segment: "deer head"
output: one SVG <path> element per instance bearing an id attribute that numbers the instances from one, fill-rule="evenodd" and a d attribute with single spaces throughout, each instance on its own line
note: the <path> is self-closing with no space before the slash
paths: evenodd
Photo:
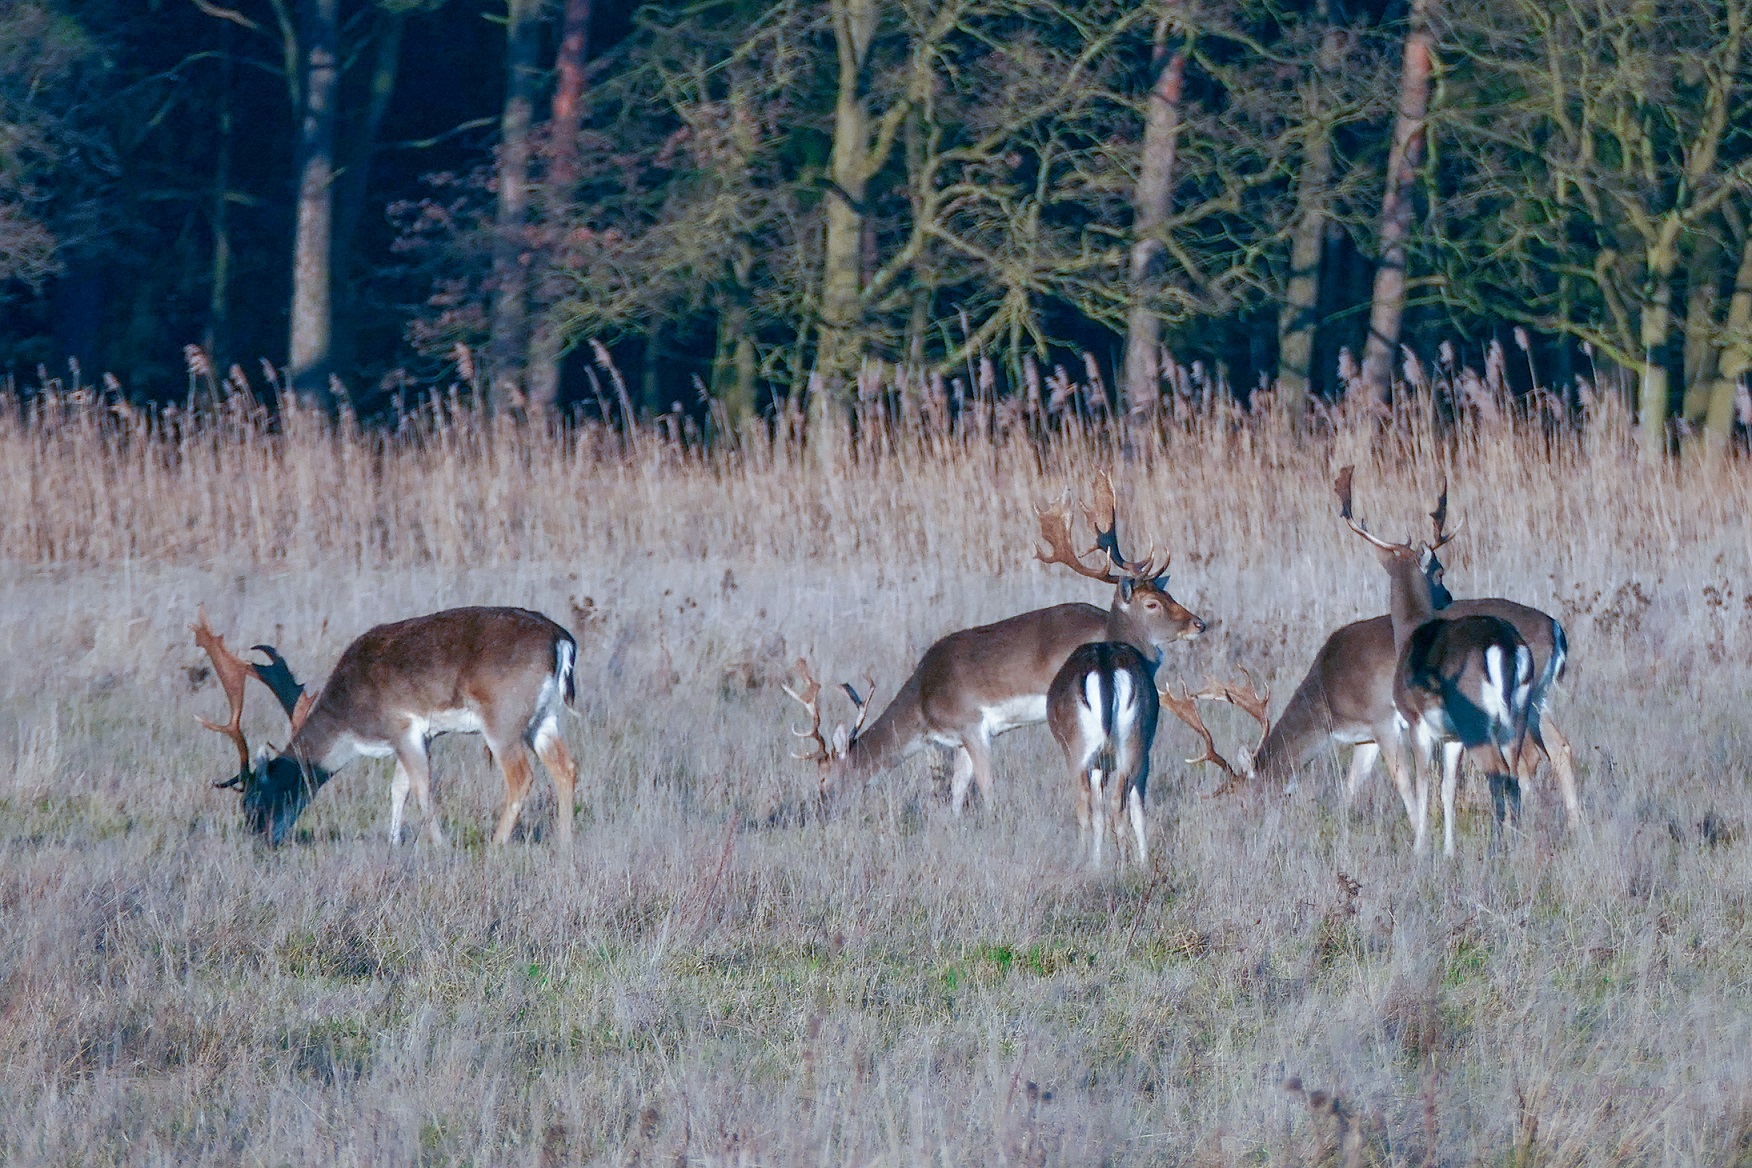
<path id="1" fill-rule="evenodd" d="M 862 696 L 848 683 L 842 683 L 841 687 L 856 710 L 856 720 L 849 727 L 843 723 L 836 725 L 830 740 L 824 737 L 821 730 L 822 717 L 819 707 L 821 685 L 813 676 L 806 661 L 800 658 L 795 665 L 801 681 L 797 690 L 782 684 L 783 691 L 803 705 L 811 721 L 807 729 L 792 728 L 792 734 L 812 744 L 804 753 L 793 753 L 794 758 L 816 761 L 821 771 L 821 793 L 825 796 L 837 763 L 844 759 L 858 739 L 866 720 L 874 693 L 874 680 L 866 677 L 866 693 Z"/>
<path id="2" fill-rule="evenodd" d="M 274 693 L 288 716 L 294 736 L 309 712 L 313 700 L 293 676 L 283 657 L 272 646 L 254 646 L 270 658 L 266 666 L 250 662 L 235 655 L 210 625 L 202 608 L 192 629 L 197 646 L 207 654 L 229 703 L 230 717 L 223 724 L 196 717 L 203 726 L 230 739 L 239 755 L 239 770 L 231 778 L 213 783 L 216 789 L 238 789 L 245 821 L 249 831 L 265 834 L 275 846 L 281 842 L 309 798 L 312 786 L 305 768 L 295 759 L 265 748 L 253 758 L 241 723 L 248 678 L 254 677 Z"/>
<path id="3" fill-rule="evenodd" d="M 1141 638 L 1158 647 L 1177 640 L 1197 638 L 1206 628 L 1205 622 L 1178 603 L 1168 592 L 1170 555 L 1163 553 L 1160 565 L 1156 564 L 1154 546 L 1143 561 L 1129 561 L 1122 553 L 1117 535 L 1116 502 L 1111 479 L 1104 472 L 1093 479 L 1093 505 L 1081 509 L 1095 536 L 1095 546 L 1079 554 L 1072 538 L 1072 516 L 1068 499 L 1036 511 L 1041 539 L 1048 547 L 1035 553 L 1039 562 L 1065 565 L 1080 575 L 1117 587 L 1111 611 L 1115 619 L 1134 625 Z M 1090 564 L 1088 557 L 1100 552 L 1105 564 Z"/>

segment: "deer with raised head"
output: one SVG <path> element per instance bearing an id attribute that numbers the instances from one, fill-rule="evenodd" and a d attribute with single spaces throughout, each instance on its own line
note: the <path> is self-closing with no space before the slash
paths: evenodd
<path id="1" fill-rule="evenodd" d="M 1393 675 L 1397 660 L 1391 616 L 1384 615 L 1345 625 L 1331 633 L 1248 766 L 1253 775 L 1294 790 L 1298 768 L 1328 745 L 1354 746 L 1345 787 L 1346 799 L 1353 798 L 1387 746 L 1389 759 L 1398 757 L 1398 717 L 1393 698 Z M 1518 779 L 1531 780 L 1543 756 L 1555 775 L 1572 827 L 1581 820 L 1570 745 L 1546 711 L 1552 691 L 1565 672 L 1569 655 L 1567 638 L 1560 622 L 1536 608 L 1501 598 L 1453 599 L 1444 585 L 1444 566 L 1434 552 L 1454 536 L 1446 530 L 1447 494 L 1445 488 L 1431 517 L 1434 539 L 1421 560 L 1434 606 L 1443 617 L 1496 616 L 1514 625 L 1533 654 L 1535 676 L 1528 716 L 1528 738 L 1537 750 L 1523 752 Z M 1445 770 L 1458 765 L 1459 750 L 1445 751 Z M 1444 783 L 1457 782 L 1457 776 L 1445 773 Z M 1408 816 L 1415 817 L 1415 806 L 1407 805 Z"/>
<path id="2" fill-rule="evenodd" d="M 559 715 L 574 700 L 576 641 L 567 630 L 539 613 L 514 608 L 477 607 L 448 610 L 369 629 L 346 647 L 319 696 L 309 697 L 272 646 L 254 646 L 270 660 L 255 664 L 232 654 L 201 612 L 193 628 L 197 645 L 207 653 L 231 707 L 228 723 L 201 722 L 232 740 L 239 755 L 239 773 L 215 787 L 239 789 L 246 826 L 281 844 L 312 796 L 341 768 L 357 757 L 395 757 L 391 794 L 390 840 L 399 843 L 407 794 L 414 793 L 431 843 L 444 842 L 430 799 L 428 748 L 431 737 L 448 732 L 482 733 L 503 776 L 507 792 L 493 840 L 507 843 L 534 778 L 527 748 L 533 748 L 552 778 L 558 798 L 557 833 L 562 847 L 571 844 L 576 768 L 559 732 Z M 241 725 L 246 684 L 252 675 L 273 691 L 292 723 L 288 745 L 253 759 Z"/>
<path id="3" fill-rule="evenodd" d="M 1154 666 L 1167 645 L 1202 634 L 1206 623 L 1177 602 L 1168 592 L 1167 559 L 1132 562 L 1123 557 L 1116 531 L 1116 504 L 1111 481 L 1103 474 L 1094 481 L 1094 505 L 1083 511 L 1095 534 L 1095 547 L 1078 554 L 1071 536 L 1072 517 L 1067 502 L 1036 512 L 1041 535 L 1048 548 L 1035 558 L 1069 567 L 1084 577 L 1114 586 L 1113 600 L 1107 610 L 1083 602 L 1058 605 L 945 636 L 929 647 L 897 694 L 866 731 L 845 733 L 842 741 L 830 743 L 819 734 L 819 709 L 811 709 L 816 740 L 822 793 L 873 777 L 929 744 L 955 750 L 951 807 L 959 815 L 973 783 L 989 807 L 993 799 L 990 740 L 1011 729 L 1045 721 L 1050 683 L 1076 648 L 1095 641 L 1128 643 Z M 862 726 L 866 698 L 854 698 Z"/>
<path id="4" fill-rule="evenodd" d="M 1352 467 L 1342 469 L 1335 485 L 1342 520 L 1373 548 L 1391 583 L 1390 616 L 1397 658 L 1393 673 L 1393 697 L 1400 731 L 1392 745 L 1379 741 L 1414 822 L 1414 852 L 1422 852 L 1427 844 L 1428 768 L 1437 745 L 1444 746 L 1444 853 L 1454 854 L 1454 804 L 1459 756 L 1464 752 L 1489 777 L 1494 811 L 1494 838 L 1499 839 L 1508 803 L 1512 803 L 1518 822 L 1520 796 L 1517 776 L 1527 732 L 1534 679 L 1533 654 L 1514 625 L 1500 617 L 1482 614 L 1453 616 L 1438 611 L 1427 561 L 1435 547 L 1392 542 L 1375 536 L 1354 518 L 1352 506 Z M 1395 756 L 1406 746 L 1415 781 L 1415 794 Z"/>
<path id="5" fill-rule="evenodd" d="M 1128 816 L 1134 834 L 1138 864 L 1148 864 L 1148 850 L 1144 816 L 1150 758 L 1159 712 L 1154 666 L 1132 645 L 1116 642 L 1093 642 L 1076 648 L 1048 686 L 1047 722 L 1069 765 L 1081 839 L 1088 841 L 1093 830 L 1090 858 L 1094 867 L 1101 867 L 1103 842 L 1111 826 L 1117 849 L 1123 854 L 1123 823 Z"/>

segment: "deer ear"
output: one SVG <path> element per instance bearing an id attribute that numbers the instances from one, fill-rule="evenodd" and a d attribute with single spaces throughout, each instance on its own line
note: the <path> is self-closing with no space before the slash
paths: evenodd
<path id="1" fill-rule="evenodd" d="M 1135 580 L 1129 577 L 1124 577 L 1119 582 L 1119 595 L 1122 602 L 1129 603 L 1132 599 L 1136 584 Z"/>
<path id="2" fill-rule="evenodd" d="M 852 741 L 851 728 L 842 723 L 835 727 L 833 734 L 833 748 L 836 755 L 842 755 L 846 753 Z"/>
<path id="3" fill-rule="evenodd" d="M 1170 576 L 1167 574 L 1163 574 L 1152 580 L 1152 587 L 1156 590 L 1165 594 L 1169 591 Z"/>

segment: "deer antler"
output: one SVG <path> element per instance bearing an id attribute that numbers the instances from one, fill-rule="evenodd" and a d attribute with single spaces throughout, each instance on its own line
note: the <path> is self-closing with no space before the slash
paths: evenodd
<path id="1" fill-rule="evenodd" d="M 1436 509 L 1429 514 L 1433 524 L 1433 541 L 1429 547 L 1432 552 L 1448 543 L 1458 535 L 1464 524 L 1457 525 L 1452 531 L 1445 531 L 1447 514 L 1448 490 L 1445 478 L 1444 480 Z"/>
<path id="2" fill-rule="evenodd" d="M 1116 500 L 1110 477 L 1104 472 L 1094 476 L 1092 488 L 1093 503 L 1080 509 L 1095 533 L 1095 547 L 1079 554 L 1075 549 L 1070 533 L 1071 515 L 1068 502 L 1061 502 L 1048 509 L 1036 509 L 1042 537 L 1050 549 L 1045 555 L 1037 550 L 1036 556 L 1041 562 L 1063 564 L 1084 576 L 1105 583 L 1116 584 L 1126 579 L 1147 582 L 1156 580 L 1168 566 L 1169 558 L 1165 555 L 1161 566 L 1156 566 L 1154 545 L 1142 562 L 1129 562 L 1120 549 L 1116 529 Z M 1102 569 L 1091 567 L 1084 558 L 1098 551 L 1105 555 L 1109 565 Z"/>
<path id="3" fill-rule="evenodd" d="M 1110 476 L 1103 470 L 1092 479 L 1093 507 L 1083 507 L 1085 517 L 1095 531 L 1097 549 L 1105 552 L 1115 567 L 1140 581 L 1153 581 L 1165 571 L 1171 558 L 1165 554 L 1161 567 L 1155 565 L 1156 550 L 1154 544 L 1142 562 L 1129 561 L 1120 550 L 1117 534 L 1116 499 Z"/>
<path id="4" fill-rule="evenodd" d="M 1199 758 L 1187 760 L 1190 766 L 1210 761 L 1226 774 L 1225 781 L 1212 793 L 1213 797 L 1229 793 L 1249 776 L 1225 760 L 1216 750 L 1213 738 L 1197 709 L 1197 702 L 1201 700 L 1223 701 L 1236 706 L 1261 724 L 1261 736 L 1248 757 L 1256 754 L 1270 730 L 1270 689 L 1260 690 L 1251 673 L 1242 670 L 1247 682 L 1246 690 L 1210 679 L 1204 689 L 1196 693 L 1184 693 L 1177 698 L 1167 686 L 1159 691 L 1162 705 L 1191 728 L 1202 740 L 1205 749 Z"/>
<path id="5" fill-rule="evenodd" d="M 1354 466 L 1346 466 L 1339 471 L 1334 487 L 1340 503 L 1340 514 L 1351 530 L 1379 549 L 1387 551 L 1400 550 L 1404 545 L 1395 544 L 1374 535 L 1353 517 L 1352 504 L 1352 483 Z"/>
<path id="6" fill-rule="evenodd" d="M 804 706 L 812 722 L 806 731 L 792 727 L 791 732 L 795 737 L 812 740 L 816 748 L 816 753 L 791 753 L 794 758 L 824 763 L 832 757 L 831 748 L 820 732 L 821 718 L 819 707 L 820 684 L 813 676 L 805 660 L 800 657 L 796 663 L 796 668 L 802 679 L 800 690 L 794 690 L 787 684 L 780 685 L 785 693 Z"/>
<path id="7" fill-rule="evenodd" d="M 857 719 L 850 729 L 845 745 L 841 747 L 841 753 L 860 736 L 866 720 L 871 702 L 874 696 L 875 684 L 873 678 L 867 674 L 865 678 L 866 686 L 866 696 L 861 697 L 849 683 L 841 683 L 841 688 L 847 695 L 857 712 Z M 840 729 L 836 728 L 836 740 Z"/>
<path id="8" fill-rule="evenodd" d="M 196 717 L 205 728 L 230 738 L 239 753 L 240 775 L 215 785 L 221 788 L 240 785 L 242 773 L 250 767 L 250 751 L 241 723 L 247 678 L 253 674 L 259 677 L 254 666 L 238 657 L 225 646 L 223 638 L 212 630 L 203 607 L 197 610 L 197 622 L 191 626 L 198 647 L 207 652 L 230 707 L 230 720 L 222 724 Z"/>
<path id="9" fill-rule="evenodd" d="M 1227 777 L 1212 795 L 1227 794 L 1241 784 L 1245 776 L 1220 755 L 1215 747 L 1214 740 L 1197 709 L 1197 700 L 1205 695 L 1185 693 L 1177 697 L 1170 687 L 1164 686 L 1159 689 L 1161 705 L 1192 729 L 1203 742 L 1203 751 L 1200 756 L 1186 760 L 1189 765 L 1197 765 L 1208 762 L 1217 766 Z"/>
<path id="10" fill-rule="evenodd" d="M 1070 527 L 1071 518 L 1068 503 L 1061 502 L 1048 509 L 1037 509 L 1040 537 L 1049 547 L 1046 553 L 1036 550 L 1036 557 L 1041 563 L 1065 565 L 1081 575 L 1107 584 L 1116 584 L 1126 577 L 1118 573 L 1123 567 L 1123 562 L 1117 559 L 1114 552 L 1100 545 L 1089 552 L 1077 553 L 1072 542 Z M 1094 568 L 1085 563 L 1083 557 L 1096 550 L 1108 551 L 1109 566 L 1104 569 Z M 1097 527 L 1099 541 L 1101 528 Z"/>

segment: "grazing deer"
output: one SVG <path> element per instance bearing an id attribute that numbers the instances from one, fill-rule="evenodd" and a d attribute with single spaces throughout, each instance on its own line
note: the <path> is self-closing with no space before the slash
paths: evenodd
<path id="1" fill-rule="evenodd" d="M 1111 823 L 1116 845 L 1123 855 L 1123 821 L 1129 814 L 1139 865 L 1148 864 L 1148 850 L 1143 814 L 1148 780 L 1150 754 L 1159 714 L 1154 665 L 1129 643 L 1093 642 L 1076 648 L 1050 683 L 1047 694 L 1047 723 L 1066 756 L 1075 797 L 1080 837 L 1087 840 L 1093 824 L 1092 865 L 1101 867 L 1103 841 Z"/>
<path id="2" fill-rule="evenodd" d="M 1534 676 L 1532 652 L 1513 624 L 1495 615 L 1438 615 L 1427 558 L 1453 535 L 1442 536 L 1434 547 L 1393 543 L 1371 534 L 1352 514 L 1352 467 L 1345 467 L 1335 483 L 1342 517 L 1351 530 L 1372 546 L 1389 578 L 1391 593 L 1390 618 L 1398 658 L 1393 675 L 1393 698 L 1402 729 L 1392 744 L 1377 741 L 1389 754 L 1389 767 L 1414 820 L 1414 852 L 1423 852 L 1427 841 L 1427 767 L 1418 765 L 1418 755 L 1433 761 L 1434 746 L 1444 744 L 1444 854 L 1453 855 L 1454 800 L 1459 755 L 1466 752 L 1489 777 L 1495 813 L 1494 837 L 1499 839 L 1507 800 L 1519 816 L 1518 769 L 1527 732 Z M 1408 733 L 1414 745 L 1410 760 L 1416 779 L 1415 796 L 1396 757 Z"/>
<path id="3" fill-rule="evenodd" d="M 1152 556 L 1137 564 L 1122 556 L 1116 531 L 1116 505 L 1111 481 L 1104 474 L 1094 480 L 1095 505 L 1083 511 L 1095 532 L 1095 547 L 1079 555 L 1073 548 L 1069 504 L 1036 511 L 1047 552 L 1035 552 L 1040 562 L 1063 564 L 1082 576 L 1115 586 L 1109 609 L 1081 603 L 1062 604 L 947 635 L 928 648 L 910 677 L 866 732 L 846 731 L 831 744 L 820 735 L 820 711 L 805 701 L 815 725 L 797 735 L 815 740 L 823 792 L 879 774 L 929 743 L 955 749 L 951 807 L 959 815 L 972 781 L 989 807 L 993 798 L 990 744 L 993 736 L 1047 719 L 1047 690 L 1075 648 L 1095 641 L 1128 643 L 1154 666 L 1168 643 L 1198 637 L 1206 623 L 1175 601 L 1168 591 L 1167 557 L 1159 567 Z M 848 688 L 863 724 L 867 701 Z M 820 693 L 804 667 L 804 689 Z M 1099 550 L 1105 563 L 1091 565 L 1085 559 Z M 786 691 L 801 702 L 803 691 Z"/>
<path id="4" fill-rule="evenodd" d="M 1354 746 L 1346 786 L 1347 798 L 1353 797 L 1383 752 L 1380 743 L 1395 744 L 1397 712 L 1393 704 L 1392 677 L 1397 662 L 1391 617 L 1385 615 L 1345 625 L 1329 635 L 1252 762 L 1255 775 L 1293 788 L 1296 769 L 1329 743 Z M 1556 777 L 1571 825 L 1581 823 L 1571 746 L 1546 712 L 1551 692 L 1566 670 L 1570 650 L 1561 622 L 1541 610 L 1502 598 L 1453 599 L 1444 585 L 1444 567 L 1433 551 L 1453 538 L 1446 528 L 1446 490 L 1431 515 L 1435 541 L 1422 560 L 1434 607 L 1442 617 L 1495 616 L 1513 624 L 1533 654 L 1535 678 L 1528 715 L 1528 737 L 1537 750 L 1523 753 L 1519 778 L 1530 781 L 1544 756 Z M 1450 754 L 1457 766 L 1458 751 Z"/>
<path id="5" fill-rule="evenodd" d="M 482 733 L 506 781 L 506 798 L 493 839 L 501 845 L 509 839 L 534 777 L 525 746 L 532 747 L 552 777 L 558 798 L 557 830 L 561 846 L 570 846 L 576 769 L 557 727 L 560 712 L 573 701 L 576 641 L 566 629 L 538 613 L 515 608 L 477 607 L 448 610 L 369 629 L 346 647 L 319 697 L 305 695 L 276 649 L 256 645 L 271 660 L 263 666 L 233 655 L 201 612 L 193 628 L 197 645 L 208 653 L 231 708 L 228 723 L 201 722 L 232 740 L 239 754 L 239 773 L 215 787 L 239 789 L 247 827 L 280 845 L 317 789 L 356 756 L 396 758 L 391 791 L 390 841 L 399 843 L 406 795 L 413 790 L 431 843 L 444 842 L 430 800 L 427 745 L 433 736 L 448 732 Z M 275 693 L 293 724 L 286 747 L 253 760 L 241 726 L 246 681 L 253 675 Z"/>

